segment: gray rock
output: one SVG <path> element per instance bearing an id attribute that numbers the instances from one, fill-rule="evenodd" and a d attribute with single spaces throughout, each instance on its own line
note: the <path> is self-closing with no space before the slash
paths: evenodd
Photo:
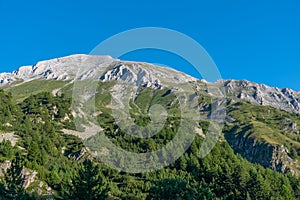
<path id="1" fill-rule="evenodd" d="M 289 157 L 289 151 L 285 146 L 276 144 L 270 144 L 262 140 L 258 140 L 250 136 L 246 136 L 241 132 L 235 134 L 232 132 L 225 135 L 226 139 L 232 148 L 238 153 L 239 153 L 250 162 L 259 164 L 263 166 L 277 171 L 283 173 L 291 172 L 293 175 L 298 176 L 300 175 L 299 165 L 298 161 L 293 159 Z"/>
<path id="2" fill-rule="evenodd" d="M 289 89 L 281 89 L 274 87 L 270 87 L 266 85 L 262 84 L 253 83 L 248 81 L 242 80 L 244 81 L 226 80 L 224 84 L 228 97 L 240 99 L 245 100 L 252 103 L 267 106 L 269 106 L 289 112 L 300 113 L 300 93 Z"/>

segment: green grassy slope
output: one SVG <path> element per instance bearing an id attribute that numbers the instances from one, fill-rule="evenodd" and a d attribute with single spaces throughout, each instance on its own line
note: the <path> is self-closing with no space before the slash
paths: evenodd
<path id="1" fill-rule="evenodd" d="M 64 81 L 60 81 L 52 80 L 47 81 L 39 79 L 35 80 L 33 80 L 29 82 L 16 84 L 10 87 L 5 88 L 6 91 L 11 92 L 15 101 L 20 102 L 31 95 L 37 94 L 43 92 L 50 92 L 56 89 L 62 88 L 64 86 L 69 82 Z"/>

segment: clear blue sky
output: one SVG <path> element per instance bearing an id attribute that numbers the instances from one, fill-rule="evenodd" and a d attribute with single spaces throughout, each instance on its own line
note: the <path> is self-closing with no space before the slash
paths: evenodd
<path id="1" fill-rule="evenodd" d="M 41 60 L 77 53 L 89 53 L 97 44 L 110 36 L 125 30 L 140 27 L 154 26 L 173 29 L 186 34 L 198 41 L 208 52 L 216 63 L 224 79 L 245 79 L 274 86 L 294 88 L 300 91 L 300 1 L 296 0 L 280 1 L 276 0 L 250 1 L 241 0 L 169 1 L 165 0 L 137 1 L 115 1 L 87 0 L 83 1 L 71 0 L 28 1 L 0 0 L 0 56 L 0 71 L 11 71 L 22 65 L 31 65 Z M 148 51 L 127 54 L 123 59 L 138 60 L 167 64 L 193 75 L 193 71 L 188 69 L 180 62 L 175 62 L 170 55 L 159 56 L 158 52 Z"/>

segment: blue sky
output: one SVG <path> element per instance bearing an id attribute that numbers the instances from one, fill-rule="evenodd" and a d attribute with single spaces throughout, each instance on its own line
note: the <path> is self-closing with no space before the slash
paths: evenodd
<path id="1" fill-rule="evenodd" d="M 158 27 L 163 27 L 176 30 L 188 35 L 200 43 L 209 53 L 217 65 L 224 79 L 245 79 L 274 86 L 292 88 L 300 91 L 300 1 L 296 0 L 282 1 L 275 0 L 271 1 L 214 0 L 204 1 L 170 1 L 166 0 L 138 1 L 107 1 L 93 0 L 79 1 L 75 0 L 27 1 L 0 0 L 0 56 L 0 71 L 12 71 L 22 65 L 32 65 L 38 61 L 78 53 L 88 53 L 98 44 L 105 39 L 122 31 L 134 28 L 151 26 Z M 177 60 L 171 55 L 161 52 L 148 50 L 129 53 L 121 58 L 131 60 L 138 60 L 169 65 L 196 76 L 193 70 L 183 61 Z"/>

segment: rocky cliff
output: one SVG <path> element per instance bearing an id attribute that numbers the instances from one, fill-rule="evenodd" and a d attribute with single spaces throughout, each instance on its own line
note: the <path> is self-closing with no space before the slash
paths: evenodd
<path id="1" fill-rule="evenodd" d="M 244 157 L 250 162 L 259 164 L 263 166 L 277 171 L 282 173 L 286 173 L 288 172 L 296 176 L 300 176 L 300 163 L 296 160 L 294 160 L 289 156 L 290 154 L 289 150 L 284 145 L 278 144 L 273 144 L 267 141 L 260 138 L 252 137 L 251 134 L 247 133 L 248 131 L 252 131 L 250 125 L 243 130 L 244 131 L 239 132 L 235 132 L 235 130 L 231 130 L 225 135 L 226 139 L 230 145 L 233 149 Z"/>

